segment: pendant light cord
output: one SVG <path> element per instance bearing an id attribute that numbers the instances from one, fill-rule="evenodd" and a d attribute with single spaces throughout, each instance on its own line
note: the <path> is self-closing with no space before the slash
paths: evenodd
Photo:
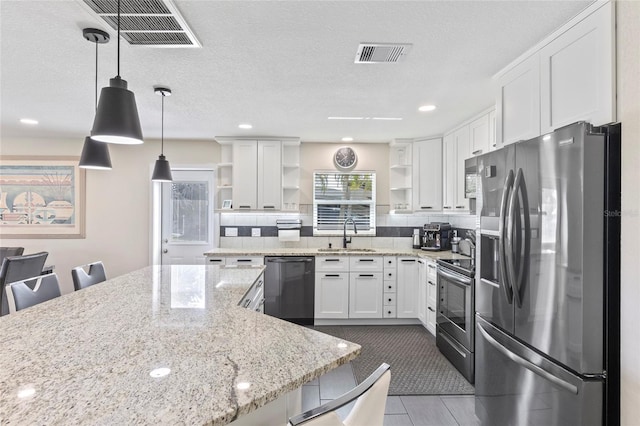
<path id="1" fill-rule="evenodd" d="M 118 0 L 117 13 L 117 77 L 120 78 L 120 22 L 121 4 L 121 0 Z"/>
<path id="2" fill-rule="evenodd" d="M 163 92 L 161 95 L 162 100 L 161 115 L 161 155 L 163 155 L 163 151 L 164 127 L 164 100 L 165 96 Z"/>
<path id="3" fill-rule="evenodd" d="M 99 44 L 97 38 L 95 40 L 95 57 L 96 55 L 95 62 L 95 87 L 94 85 L 95 91 L 95 103 L 94 103 L 96 111 L 97 113 L 98 103 L 98 46 Z"/>

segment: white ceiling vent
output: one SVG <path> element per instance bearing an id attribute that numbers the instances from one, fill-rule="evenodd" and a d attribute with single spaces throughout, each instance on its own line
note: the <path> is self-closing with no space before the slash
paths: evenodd
<path id="1" fill-rule="evenodd" d="M 401 44 L 379 43 L 361 43 L 358 48 L 355 59 L 355 63 L 392 63 L 399 62 L 408 52 L 413 44 Z"/>
<path id="2" fill-rule="evenodd" d="M 177 9 L 172 0 L 121 0 L 120 30 L 122 38 L 132 45 L 141 45 L 153 47 L 185 47 L 201 47 L 201 45 Z M 81 0 L 87 7 L 101 18 L 113 29 L 117 31 L 117 0 Z"/>

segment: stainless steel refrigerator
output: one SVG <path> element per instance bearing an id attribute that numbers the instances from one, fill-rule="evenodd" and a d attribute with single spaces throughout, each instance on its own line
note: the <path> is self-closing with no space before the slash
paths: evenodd
<path id="1" fill-rule="evenodd" d="M 476 286 L 475 380 L 476 392 L 475 411 L 482 425 L 594 425 L 619 423 L 619 291 L 620 187 L 620 125 L 593 128 L 587 123 L 579 122 L 538 138 L 514 144 L 478 157 L 480 235 L 478 280 Z"/>

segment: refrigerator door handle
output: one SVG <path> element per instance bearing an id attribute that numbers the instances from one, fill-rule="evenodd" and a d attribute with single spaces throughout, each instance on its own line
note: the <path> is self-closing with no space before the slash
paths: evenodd
<path id="1" fill-rule="evenodd" d="M 524 224 L 523 230 L 524 234 L 521 240 L 524 247 L 522 249 L 518 246 L 518 252 L 520 255 L 520 268 L 515 282 L 516 286 L 513 292 L 517 294 L 516 300 L 518 307 L 522 307 L 522 303 L 524 295 L 525 284 L 529 273 L 530 259 L 531 230 L 530 225 L 530 216 L 528 198 L 528 194 L 522 169 L 519 169 L 514 186 L 517 186 L 522 198 L 522 205 Z M 518 228 L 517 232 L 522 232 L 522 230 Z"/>
<path id="2" fill-rule="evenodd" d="M 578 387 L 564 380 L 559 378 L 545 370 L 522 357 L 510 351 L 491 336 L 479 322 L 477 326 L 482 335 L 486 340 L 490 344 L 498 351 L 509 359 L 534 373 L 557 386 L 573 394 L 578 395 Z"/>
<path id="3" fill-rule="evenodd" d="M 507 213 L 508 201 L 509 201 L 514 180 L 514 175 L 513 170 L 509 170 L 504 186 L 500 206 L 499 229 L 498 233 L 500 272 L 501 278 L 501 286 L 504 292 L 504 294 L 509 304 L 512 304 L 513 300 L 513 289 L 509 281 L 506 264 L 508 260 L 506 256 L 506 228 L 506 222 L 509 218 Z"/>

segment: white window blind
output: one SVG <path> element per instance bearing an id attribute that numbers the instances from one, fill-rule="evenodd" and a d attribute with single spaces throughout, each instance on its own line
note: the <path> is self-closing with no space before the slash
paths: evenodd
<path id="1" fill-rule="evenodd" d="M 376 235 L 375 219 L 376 202 L 375 198 L 376 190 L 376 177 L 375 172 L 351 172 L 347 173 L 333 172 L 314 172 L 314 187 L 313 192 L 314 206 L 313 219 L 314 235 L 342 235 L 344 220 L 350 217 L 355 221 L 359 235 Z M 347 227 L 350 235 L 354 234 L 350 223 Z"/>

